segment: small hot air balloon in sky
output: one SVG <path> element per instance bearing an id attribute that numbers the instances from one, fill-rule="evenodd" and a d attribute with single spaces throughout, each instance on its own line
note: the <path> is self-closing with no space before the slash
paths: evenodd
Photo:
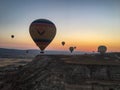
<path id="1" fill-rule="evenodd" d="M 100 52 L 100 54 L 105 54 L 106 50 L 107 52 L 107 47 L 103 45 L 102 45 L 98 47 L 98 52 Z"/>
<path id="2" fill-rule="evenodd" d="M 29 31 L 31 36 L 33 40 L 40 49 L 42 54 L 43 53 L 45 52 L 43 52 L 45 48 L 49 45 L 55 36 L 56 34 L 56 28 L 53 22 L 50 21 L 46 19 L 40 19 L 33 21 L 30 26 Z"/>
<path id="3" fill-rule="evenodd" d="M 14 35 L 11 35 L 11 38 L 14 38 Z"/>
<path id="4" fill-rule="evenodd" d="M 76 47 L 73 48 L 76 49 Z"/>
<path id="5" fill-rule="evenodd" d="M 61 42 L 64 47 L 65 43 L 65 42 L 63 41 Z"/>
<path id="6" fill-rule="evenodd" d="M 69 47 L 70 52 L 72 53 L 74 51 L 74 47 Z"/>

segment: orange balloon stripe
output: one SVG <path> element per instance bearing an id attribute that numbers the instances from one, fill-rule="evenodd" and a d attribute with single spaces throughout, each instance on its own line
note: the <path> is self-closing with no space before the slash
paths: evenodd
<path id="1" fill-rule="evenodd" d="M 48 45 L 50 43 L 48 42 L 36 42 L 37 45 Z"/>
<path id="2" fill-rule="evenodd" d="M 49 39 L 43 39 L 35 38 L 37 39 L 33 38 L 34 41 L 37 42 L 48 42 L 48 43 L 52 41 Z"/>

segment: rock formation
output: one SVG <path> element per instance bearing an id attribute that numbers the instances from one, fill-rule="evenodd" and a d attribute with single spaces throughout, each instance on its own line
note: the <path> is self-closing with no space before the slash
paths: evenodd
<path id="1" fill-rule="evenodd" d="M 120 90 L 120 62 L 108 58 L 107 60 L 105 59 L 102 60 L 96 56 L 86 55 L 88 56 L 80 55 L 38 55 L 33 59 L 34 60 L 23 67 L 20 67 L 15 73 L 5 77 L 6 79 L 5 81 L 7 89 L 6 87 L 5 89 L 5 85 L 0 89 L 3 90 Z M 8 76 L 8 80 L 7 78 Z"/>

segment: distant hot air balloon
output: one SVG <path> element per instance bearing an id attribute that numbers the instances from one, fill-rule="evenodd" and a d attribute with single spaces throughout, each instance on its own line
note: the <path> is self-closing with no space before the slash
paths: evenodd
<path id="1" fill-rule="evenodd" d="M 103 54 L 107 51 L 107 47 L 103 45 L 102 45 L 98 47 L 98 53 L 99 51 L 102 55 Z"/>
<path id="2" fill-rule="evenodd" d="M 69 47 L 70 52 L 72 53 L 74 51 L 74 47 Z"/>
<path id="3" fill-rule="evenodd" d="M 14 35 L 11 35 L 11 38 L 14 38 Z"/>
<path id="4" fill-rule="evenodd" d="M 61 42 L 64 47 L 65 43 L 65 42 L 63 41 Z"/>
<path id="5" fill-rule="evenodd" d="M 43 52 L 46 47 L 48 46 L 55 36 L 56 34 L 56 28 L 53 22 L 50 21 L 46 19 L 40 19 L 33 21 L 30 26 L 29 31 L 31 36 L 33 40 L 40 49 L 42 54 L 43 53 L 45 52 Z"/>
<path id="6" fill-rule="evenodd" d="M 76 47 L 73 48 L 76 49 Z"/>

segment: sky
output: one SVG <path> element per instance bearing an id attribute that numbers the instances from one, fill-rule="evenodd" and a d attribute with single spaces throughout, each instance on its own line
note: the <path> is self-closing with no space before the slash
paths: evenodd
<path id="1" fill-rule="evenodd" d="M 55 37 L 53 40 L 46 49 L 47 50 L 67 50 L 71 46 L 77 46 L 76 50 L 81 51 L 90 51 L 88 52 L 97 51 L 98 45 L 103 45 L 107 46 L 107 50 L 110 52 L 120 52 L 120 0 L 0 0 L 0 48 L 4 48 L 23 49 L 39 49 L 33 41 L 29 33 L 29 27 L 31 23 L 32 22 L 37 19 L 47 19 L 53 22 L 57 28 L 57 32 Z M 65 41 L 66 43 L 63 47 L 61 44 L 62 41 Z M 16 36 L 12 40 L 11 36 L 12 34 Z"/>

